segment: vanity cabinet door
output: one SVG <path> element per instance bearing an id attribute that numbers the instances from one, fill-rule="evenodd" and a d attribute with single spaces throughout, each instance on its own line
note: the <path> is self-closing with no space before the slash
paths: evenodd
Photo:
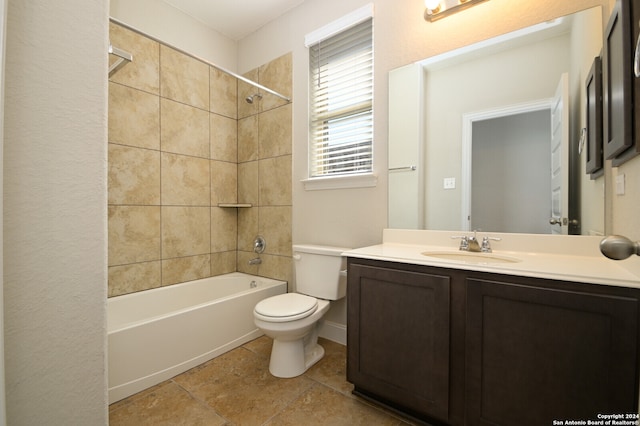
<path id="1" fill-rule="evenodd" d="M 597 414 L 610 414 L 637 413 L 637 382 L 638 300 L 625 289 L 611 288 L 592 293 L 577 285 L 559 284 L 553 287 L 528 285 L 467 278 L 466 355 L 466 423 L 473 425 L 550 425 L 556 420 L 597 420 Z"/>
<path id="2" fill-rule="evenodd" d="M 355 385 L 354 393 L 373 398 L 417 415 L 425 415 L 447 421 L 449 402 L 449 303 L 450 277 L 442 275 L 435 275 L 350 263 L 348 271 L 348 346 L 348 358 L 347 379 Z"/>

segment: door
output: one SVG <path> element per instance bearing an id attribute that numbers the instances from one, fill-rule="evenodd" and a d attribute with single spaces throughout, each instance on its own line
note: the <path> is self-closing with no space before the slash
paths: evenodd
<path id="1" fill-rule="evenodd" d="M 568 195 L 569 181 L 569 85 L 568 73 L 562 75 L 552 102 L 551 116 L 551 214 L 549 222 L 551 234 L 568 234 L 569 226 L 569 199 Z"/>

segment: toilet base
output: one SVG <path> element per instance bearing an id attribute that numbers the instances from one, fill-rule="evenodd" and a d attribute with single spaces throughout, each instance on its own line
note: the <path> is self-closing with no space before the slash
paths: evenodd
<path id="1" fill-rule="evenodd" d="M 284 341 L 274 340 L 270 360 L 269 371 L 273 376 L 283 378 L 291 378 L 301 375 L 322 358 L 325 352 L 323 347 L 318 344 L 317 340 L 305 346 L 304 339 L 290 341 Z"/>

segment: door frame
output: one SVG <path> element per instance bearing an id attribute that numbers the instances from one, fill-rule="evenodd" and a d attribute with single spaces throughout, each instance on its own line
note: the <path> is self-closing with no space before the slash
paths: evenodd
<path id="1" fill-rule="evenodd" d="M 462 114 L 462 117 L 461 170 L 461 230 L 466 231 L 471 231 L 470 221 L 472 193 L 471 194 L 472 181 L 472 142 L 473 136 L 472 131 L 474 122 L 543 110 L 551 110 L 553 98 L 542 99 L 515 104 L 474 112 Z"/>

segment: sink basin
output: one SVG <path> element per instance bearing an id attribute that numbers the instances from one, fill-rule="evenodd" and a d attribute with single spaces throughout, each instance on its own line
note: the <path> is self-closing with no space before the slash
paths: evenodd
<path id="1" fill-rule="evenodd" d="M 512 257 L 499 255 L 492 253 L 457 251 L 427 251 L 421 253 L 422 255 L 439 259 L 455 261 L 476 264 L 493 264 L 516 263 L 521 261 L 520 259 Z"/>

